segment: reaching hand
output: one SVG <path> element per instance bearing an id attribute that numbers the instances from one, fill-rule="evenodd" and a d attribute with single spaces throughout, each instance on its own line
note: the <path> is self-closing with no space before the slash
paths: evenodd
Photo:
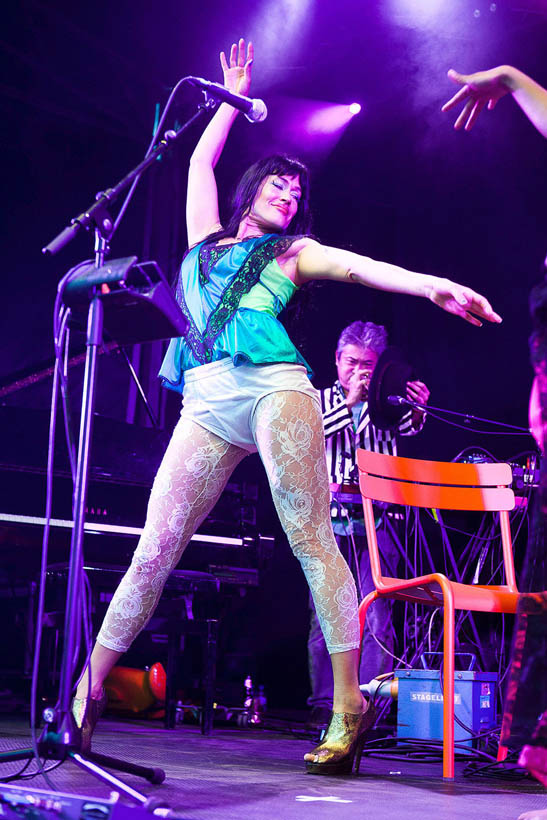
<path id="1" fill-rule="evenodd" d="M 415 381 L 407 382 L 407 389 L 406 394 L 408 399 L 424 405 L 427 404 L 430 396 L 430 392 L 426 385 L 422 382 L 417 380 Z"/>
<path id="2" fill-rule="evenodd" d="M 449 111 L 464 100 L 465 104 L 453 127 L 458 130 L 464 126 L 466 131 L 471 129 L 483 108 L 487 106 L 488 110 L 492 110 L 500 99 L 510 91 L 510 87 L 506 84 L 507 76 L 507 66 L 500 66 L 492 69 L 467 75 L 460 74 L 452 69 L 448 70 L 448 77 L 454 82 L 463 87 L 447 102 L 442 107 L 442 111 Z"/>
<path id="3" fill-rule="evenodd" d="M 502 321 L 501 317 L 495 313 L 486 298 L 467 287 L 462 286 L 447 279 L 439 279 L 437 284 L 432 287 L 429 297 L 432 302 L 446 311 L 462 318 L 476 326 L 482 326 L 482 323 L 476 316 L 491 322 L 498 323 Z"/>
<path id="4" fill-rule="evenodd" d="M 247 48 L 247 56 L 245 59 L 245 41 L 242 37 L 237 44 L 233 42 L 230 52 L 230 64 L 228 65 L 226 55 L 223 50 L 220 54 L 220 61 L 224 76 L 224 85 L 231 91 L 246 96 L 249 92 L 251 81 L 251 70 L 254 54 L 253 44 L 249 42 Z"/>

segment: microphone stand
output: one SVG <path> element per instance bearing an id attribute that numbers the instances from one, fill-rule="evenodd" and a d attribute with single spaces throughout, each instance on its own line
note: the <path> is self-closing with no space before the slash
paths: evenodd
<path id="1" fill-rule="evenodd" d="M 514 433 L 532 435 L 531 430 L 526 428 L 476 416 L 471 414 L 450 410 L 420 403 L 399 395 L 390 395 L 387 400 L 389 404 L 398 405 L 406 405 L 414 409 L 420 410 L 427 412 L 431 410 L 449 415 L 460 417 L 465 423 L 478 422 L 494 425 L 505 428 L 509 431 L 514 431 Z M 487 431 L 476 431 L 479 432 L 489 432 Z M 442 418 L 438 420 L 445 421 Z"/>
<path id="2" fill-rule="evenodd" d="M 72 677 L 72 665 L 77 644 L 78 615 L 83 564 L 83 542 L 89 470 L 89 460 L 97 374 L 97 362 L 98 350 L 102 343 L 104 310 L 100 282 L 98 277 L 93 287 L 88 310 L 85 363 L 78 453 L 73 500 L 73 524 L 68 573 L 62 661 L 60 670 L 59 695 L 56 706 L 43 712 L 46 723 L 37 744 L 38 755 L 48 760 L 64 761 L 68 759 L 152 811 L 154 807 L 148 798 L 102 768 L 104 764 L 121 771 L 142 777 L 155 784 L 163 782 L 166 773 L 161 769 L 145 767 L 90 751 L 85 757 L 81 753 L 81 731 L 77 726 L 71 711 Z M 176 141 L 211 105 L 206 102 L 200 104 L 199 109 L 178 131 L 167 131 L 162 139 L 150 152 L 145 159 L 112 188 L 98 194 L 94 203 L 78 216 L 43 249 L 43 253 L 52 255 L 60 251 L 83 229 L 88 229 L 93 223 L 95 232 L 94 263 L 95 271 L 103 268 L 110 249 L 109 242 L 114 230 L 114 223 L 106 207 L 162 154 L 172 146 Z M 0 763 L 33 759 L 35 755 L 33 747 L 0 754 Z M 170 335 L 182 335 L 174 332 Z"/>
<path id="3" fill-rule="evenodd" d="M 144 159 L 113 187 L 97 194 L 94 203 L 77 217 L 73 218 L 68 226 L 62 231 L 42 249 L 42 253 L 49 255 L 54 255 L 67 245 L 83 229 L 88 230 L 93 223 L 97 232 L 105 243 L 102 253 L 103 262 L 109 250 L 108 241 L 112 234 L 114 225 L 106 207 L 111 203 L 158 158 L 169 149 L 180 137 L 206 110 L 210 110 L 216 104 L 207 100 L 198 106 L 198 110 L 178 131 L 170 130 L 166 131 L 163 138 L 148 154 Z M 95 252 L 98 252 L 96 239 Z"/>

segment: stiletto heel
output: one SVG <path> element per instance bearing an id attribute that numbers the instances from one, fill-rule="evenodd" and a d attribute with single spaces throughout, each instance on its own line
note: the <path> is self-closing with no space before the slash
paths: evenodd
<path id="1" fill-rule="evenodd" d="M 104 686 L 99 699 L 85 697 L 87 698 L 73 698 L 71 706 L 71 711 L 76 723 L 77 727 L 81 729 L 81 741 L 80 752 L 85 753 L 89 752 L 91 748 L 91 740 L 95 727 L 105 708 L 107 703 L 107 696 Z"/>
<path id="2" fill-rule="evenodd" d="M 362 732 L 362 733 L 358 739 L 356 746 L 355 760 L 354 773 L 358 775 L 364 745 L 366 738 L 366 730 Z"/>
<path id="3" fill-rule="evenodd" d="M 314 761 L 306 761 L 307 772 L 314 774 L 335 775 L 351 774 L 355 760 L 355 771 L 358 772 L 366 735 L 376 719 L 376 710 L 370 700 L 367 710 L 358 714 L 333 712 L 325 734 L 320 743 L 309 753 L 314 756 Z"/>

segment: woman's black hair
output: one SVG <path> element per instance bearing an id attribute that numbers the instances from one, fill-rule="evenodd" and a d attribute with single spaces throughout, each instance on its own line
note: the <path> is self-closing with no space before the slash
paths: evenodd
<path id="1" fill-rule="evenodd" d="M 240 179 L 232 198 L 232 212 L 224 228 L 209 235 L 205 241 L 214 241 L 227 237 L 235 237 L 242 219 L 247 215 L 256 196 L 261 184 L 266 177 L 271 175 L 286 176 L 298 176 L 302 192 L 297 211 L 286 231 L 280 232 L 284 234 L 297 235 L 309 234 L 311 230 L 311 213 L 309 203 L 309 170 L 300 160 L 279 154 L 260 159 L 248 168 Z"/>

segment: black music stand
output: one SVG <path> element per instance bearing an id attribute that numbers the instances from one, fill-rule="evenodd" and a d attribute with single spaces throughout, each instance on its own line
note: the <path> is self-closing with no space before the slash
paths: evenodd
<path id="1" fill-rule="evenodd" d="M 81 731 L 76 725 L 70 709 L 72 688 L 71 663 L 75 649 L 75 625 L 83 561 L 83 542 L 89 467 L 89 458 L 96 387 L 98 349 L 103 341 L 103 327 L 113 339 L 120 343 L 132 343 L 183 336 L 189 324 L 156 262 L 138 263 L 135 256 L 104 263 L 108 242 L 97 229 L 96 262 L 80 269 L 77 276 L 67 283 L 64 293 L 65 304 L 75 309 L 88 303 L 87 318 L 86 353 L 78 453 L 75 481 L 73 510 L 74 522 L 69 563 L 63 651 L 59 688 L 59 700 L 55 709 L 48 710 L 48 721 L 38 741 L 38 750 L 41 757 L 51 760 L 71 759 L 78 765 L 144 805 L 151 806 L 146 797 L 100 767 L 105 766 L 141 777 L 155 784 L 163 782 L 165 775 L 163 769 L 144 767 L 91 751 L 85 757 L 80 754 Z M 34 749 L 28 748 L 0 754 L 0 763 L 34 758 Z"/>

